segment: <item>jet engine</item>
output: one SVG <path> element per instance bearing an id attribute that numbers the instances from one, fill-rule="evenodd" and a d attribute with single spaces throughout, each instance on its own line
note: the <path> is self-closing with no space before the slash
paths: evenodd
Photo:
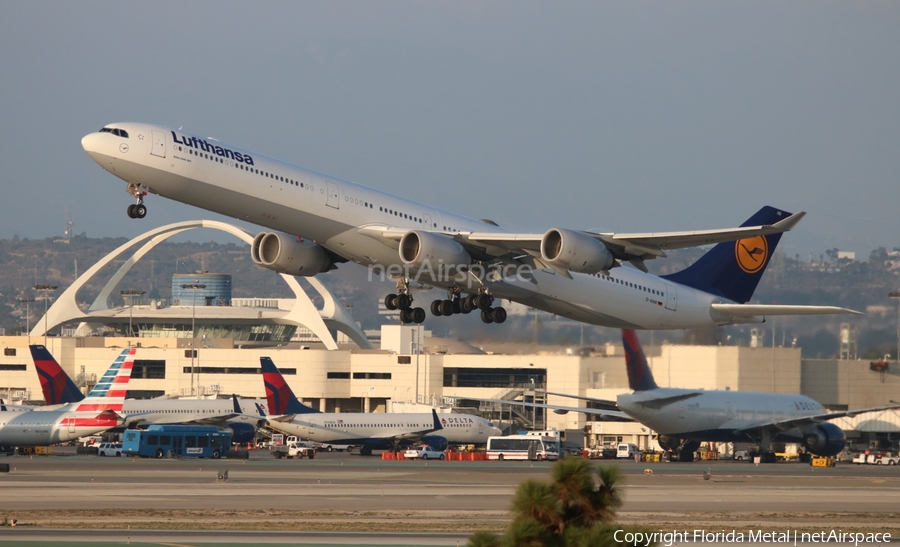
<path id="1" fill-rule="evenodd" d="M 555 228 L 547 231 L 541 241 L 541 254 L 543 261 L 550 265 L 560 267 L 573 272 L 592 274 L 608 269 L 614 265 L 614 257 L 608 248 L 601 242 L 585 233 Z"/>
<path id="2" fill-rule="evenodd" d="M 676 450 L 681 446 L 681 442 L 680 438 L 663 435 L 659 435 L 658 439 L 658 443 L 663 450 Z"/>
<path id="3" fill-rule="evenodd" d="M 246 443 L 251 442 L 255 439 L 256 433 L 256 428 L 254 425 L 247 423 L 229 423 L 228 426 L 233 432 L 232 442 L 237 443 Z"/>
<path id="4" fill-rule="evenodd" d="M 440 451 L 444 451 L 448 448 L 449 444 L 446 438 L 438 435 L 427 435 L 422 437 L 421 443 L 429 446 L 436 450 Z"/>
<path id="5" fill-rule="evenodd" d="M 404 263 L 421 268 L 430 268 L 436 275 L 447 274 L 451 275 L 471 264 L 471 257 L 461 244 L 446 236 L 429 232 L 415 230 L 406 233 L 400 241 L 399 250 L 400 258 Z"/>
<path id="6" fill-rule="evenodd" d="M 816 426 L 811 432 L 805 434 L 804 439 L 804 446 L 811 452 L 820 456 L 834 456 L 844 449 L 846 442 L 846 437 L 844 432 L 836 425 L 829 423 L 824 423 Z"/>
<path id="7" fill-rule="evenodd" d="M 310 241 L 303 241 L 283 234 L 267 232 L 261 232 L 254 238 L 251 248 L 251 257 L 256 264 L 280 273 L 298 276 L 314 276 L 319 273 L 328 271 L 332 266 L 332 262 L 322 247 Z"/>

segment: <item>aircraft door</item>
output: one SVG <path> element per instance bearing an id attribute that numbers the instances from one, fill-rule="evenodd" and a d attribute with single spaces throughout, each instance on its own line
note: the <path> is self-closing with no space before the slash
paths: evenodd
<path id="1" fill-rule="evenodd" d="M 666 295 L 666 299 L 665 308 L 672 311 L 676 311 L 677 305 L 677 291 L 675 286 L 669 283 L 665 283 Z"/>
<path id="2" fill-rule="evenodd" d="M 327 198 L 326 205 L 333 208 L 339 209 L 339 186 L 334 182 L 330 181 L 326 181 L 327 191 Z"/>
<path id="3" fill-rule="evenodd" d="M 66 420 L 68 428 L 68 432 L 71 433 L 75 433 L 75 418 L 73 417 L 67 417 Z"/>
<path id="4" fill-rule="evenodd" d="M 434 228 L 433 227 L 431 217 L 429 214 L 425 213 L 422 218 L 423 218 L 423 226 L 426 230 Z"/>
<path id="5" fill-rule="evenodd" d="M 152 130 L 152 143 L 151 154 L 162 158 L 166 158 L 166 145 L 165 134 L 160 131 Z"/>

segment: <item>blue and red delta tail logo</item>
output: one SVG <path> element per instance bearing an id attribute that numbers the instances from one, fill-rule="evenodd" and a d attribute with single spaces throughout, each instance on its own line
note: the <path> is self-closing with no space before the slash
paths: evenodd
<path id="1" fill-rule="evenodd" d="M 36 371 L 38 375 L 45 401 L 49 405 L 67 404 L 81 401 L 85 397 L 49 352 L 43 345 L 31 345 L 30 347 Z"/>
<path id="2" fill-rule="evenodd" d="M 755 236 L 755 237 L 738 240 L 735 244 L 735 257 L 738 265 L 744 273 L 753 274 L 758 272 L 766 265 L 768 256 L 768 243 L 766 237 L 762 236 Z"/>
<path id="3" fill-rule="evenodd" d="M 626 366 L 629 382 L 629 387 L 634 391 L 644 391 L 658 388 L 655 382 L 635 331 L 631 330 L 623 330 L 622 335 L 626 361 Z"/>
<path id="4" fill-rule="evenodd" d="M 263 377 L 267 400 L 270 414 L 277 415 L 283 415 L 288 413 L 287 409 L 288 403 L 291 397 L 291 392 L 289 387 L 281 374 L 271 373 L 263 373 Z"/>
<path id="5" fill-rule="evenodd" d="M 116 360 L 104 374 L 85 399 L 75 407 L 75 411 L 81 412 L 86 411 L 105 411 L 118 412 L 122 410 L 133 366 L 134 356 L 137 351 L 133 348 L 124 350 Z"/>
<path id="6" fill-rule="evenodd" d="M 263 380 L 270 414 L 275 415 L 297 414 L 318 413 L 318 411 L 301 403 L 294 394 L 281 373 L 269 357 L 260 357 Z"/>

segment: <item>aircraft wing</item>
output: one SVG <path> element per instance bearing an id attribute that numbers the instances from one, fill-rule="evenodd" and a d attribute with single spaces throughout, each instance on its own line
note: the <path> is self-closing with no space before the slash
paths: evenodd
<path id="1" fill-rule="evenodd" d="M 464 399 L 488 403 L 509 404 L 533 408 L 546 408 L 552 410 L 558 414 L 565 414 L 569 412 L 579 412 L 587 414 L 611 417 L 632 420 L 630 416 L 618 410 L 589 408 L 541 403 L 533 403 L 513 400 L 499 399 L 487 399 L 464 396 L 453 397 L 453 399 Z M 446 397 L 448 400 L 452 397 Z"/>
<path id="2" fill-rule="evenodd" d="M 437 431 L 442 430 L 443 426 L 438 417 L 435 409 L 432 409 L 433 421 L 432 428 L 414 431 L 409 431 L 394 435 L 385 437 L 385 441 L 394 445 L 413 443 L 418 442 L 421 438 L 430 433 Z"/>
<path id="3" fill-rule="evenodd" d="M 738 431 L 744 431 L 748 432 L 757 429 L 761 429 L 769 427 L 784 431 L 797 427 L 808 425 L 813 425 L 843 417 L 853 417 L 860 414 L 879 411 L 900 409 L 900 404 L 889 405 L 848 411 L 827 412 L 821 414 L 783 420 L 771 421 L 752 425 L 739 428 Z"/>
<path id="4" fill-rule="evenodd" d="M 675 232 L 645 233 L 603 233 L 583 232 L 604 243 L 617 260 L 632 261 L 665 257 L 665 250 L 693 247 L 789 231 L 807 214 L 801 211 L 793 214 L 774 224 L 723 229 Z M 481 260 L 507 260 L 526 255 L 539 259 L 541 242 L 545 234 L 497 232 L 468 232 L 452 233 L 438 232 L 462 244 L 474 258 Z M 374 238 L 397 245 L 409 229 L 389 226 L 372 225 L 360 228 L 359 232 Z"/>
<path id="5" fill-rule="evenodd" d="M 852 314 L 861 315 L 863 313 L 850 309 L 832 306 L 775 305 L 741 304 L 713 303 L 711 306 L 713 310 L 736 317 L 771 316 L 789 315 Z"/>

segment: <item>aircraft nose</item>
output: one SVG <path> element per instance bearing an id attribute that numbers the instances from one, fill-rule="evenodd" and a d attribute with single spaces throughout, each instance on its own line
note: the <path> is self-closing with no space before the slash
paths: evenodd
<path id="1" fill-rule="evenodd" d="M 96 150 L 96 142 L 98 135 L 97 133 L 92 133 L 82 137 L 81 144 L 84 150 L 89 153 Z"/>

